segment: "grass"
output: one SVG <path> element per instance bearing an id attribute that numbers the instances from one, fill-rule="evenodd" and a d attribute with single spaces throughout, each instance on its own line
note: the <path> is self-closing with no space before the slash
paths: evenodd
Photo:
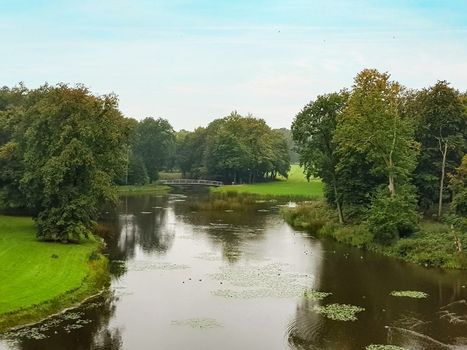
<path id="1" fill-rule="evenodd" d="M 26 217 L 0 216 L 0 291 L 0 331 L 10 327 L 36 321 L 81 301 L 106 285 L 108 276 L 106 259 L 96 252 L 101 244 L 96 240 L 90 240 L 77 244 L 67 244 L 44 242 L 37 241 L 35 237 L 35 228 L 32 218 Z"/>
<path id="2" fill-rule="evenodd" d="M 145 185 L 128 185 L 118 186 L 118 194 L 125 194 L 123 195 L 134 194 L 147 193 L 156 194 L 160 194 L 162 195 L 167 193 L 170 191 L 170 187 L 165 185 L 152 184 L 149 184 Z"/>
<path id="3" fill-rule="evenodd" d="M 448 225 L 441 223 L 424 220 L 420 223 L 417 231 L 408 237 L 401 238 L 389 245 L 384 245 L 376 243 L 373 235 L 368 229 L 365 223 L 340 225 L 337 221 L 335 213 L 322 201 L 316 201 L 300 205 L 295 208 L 283 209 L 282 214 L 286 222 L 296 228 L 305 230 L 319 237 L 330 237 L 339 242 L 353 246 L 377 252 L 382 254 L 427 267 L 434 267 L 448 269 L 467 269 L 467 256 L 465 252 L 460 253 L 456 251 L 454 237 Z M 459 235 L 464 248 L 467 247 L 467 231 Z"/>
<path id="4" fill-rule="evenodd" d="M 265 196 L 284 196 L 295 197 L 318 198 L 323 198 L 323 183 L 318 179 L 311 179 L 309 183 L 303 173 L 302 168 L 298 165 L 292 165 L 288 179 L 282 178 L 275 181 L 251 184 L 231 185 L 227 185 L 213 189 L 212 192 L 219 193 L 234 192 L 255 194 Z"/>

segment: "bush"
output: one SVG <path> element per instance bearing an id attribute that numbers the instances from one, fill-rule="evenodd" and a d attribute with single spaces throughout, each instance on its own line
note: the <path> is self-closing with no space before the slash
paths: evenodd
<path id="1" fill-rule="evenodd" d="M 295 208 L 284 209 L 282 214 L 286 222 L 294 227 L 304 229 L 313 234 L 317 234 L 325 225 L 335 221 L 335 215 L 331 209 L 329 208 L 327 204 L 321 201 L 316 201 L 305 204 L 301 204 Z"/>
<path id="2" fill-rule="evenodd" d="M 395 197 L 390 197 L 387 190 L 379 191 L 375 197 L 367 213 L 367 222 L 369 230 L 374 235 L 376 242 L 386 245 L 390 244 L 400 237 L 406 237 L 415 232 L 419 220 L 419 216 L 416 210 L 417 206 L 417 200 L 412 188 L 401 188 Z"/>

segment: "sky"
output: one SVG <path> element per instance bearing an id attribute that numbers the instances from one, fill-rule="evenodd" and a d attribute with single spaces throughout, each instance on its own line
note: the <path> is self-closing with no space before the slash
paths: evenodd
<path id="1" fill-rule="evenodd" d="M 250 113 L 265 120 L 274 128 L 289 127 L 294 117 L 303 106 L 318 95 L 351 87 L 354 76 L 364 68 L 376 68 L 390 73 L 393 79 L 410 88 L 428 87 L 438 80 L 446 80 L 462 91 L 467 90 L 467 0 L 392 0 L 388 1 L 314 0 L 158 0 L 76 0 L 72 1 L 38 0 L 0 0 L 0 85 L 12 86 L 22 81 L 31 89 L 47 83 L 82 83 L 98 95 L 113 92 L 119 96 L 121 110 L 126 116 L 141 119 L 146 117 L 167 118 L 176 130 L 184 129 L 191 130 L 236 110 L 243 115 Z"/>

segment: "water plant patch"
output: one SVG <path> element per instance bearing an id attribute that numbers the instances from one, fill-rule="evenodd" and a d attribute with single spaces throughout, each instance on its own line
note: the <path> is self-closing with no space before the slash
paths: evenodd
<path id="1" fill-rule="evenodd" d="M 393 291 L 389 294 L 392 296 L 397 297 L 405 297 L 417 299 L 423 299 L 428 297 L 428 294 L 424 292 L 418 291 Z"/>
<path id="2" fill-rule="evenodd" d="M 361 307 L 353 305 L 345 304 L 340 304 L 334 303 L 336 304 L 331 304 L 323 306 L 314 306 L 312 310 L 332 320 L 341 321 L 356 321 L 357 319 L 356 314 L 366 310 Z"/>

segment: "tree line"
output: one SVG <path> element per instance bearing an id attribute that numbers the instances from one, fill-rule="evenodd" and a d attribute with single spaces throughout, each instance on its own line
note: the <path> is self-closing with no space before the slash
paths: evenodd
<path id="1" fill-rule="evenodd" d="M 46 85 L 30 90 L 21 84 L 12 88 L 4 87 L 0 89 L 0 207 L 3 211 L 28 212 L 34 216 L 38 229 L 38 237 L 45 240 L 76 241 L 88 235 L 103 206 L 116 201 L 115 184 L 145 184 L 157 180 L 159 171 L 180 169 L 184 175 L 197 178 L 202 177 L 229 182 L 253 182 L 274 179 L 278 175 L 286 176 L 290 167 L 290 138 L 288 143 L 283 131 L 272 130 L 264 121 L 251 116 L 243 117 L 235 112 L 227 117 L 214 120 L 205 128 L 199 128 L 192 132 L 184 131 L 176 132 L 167 120 L 150 118 L 139 121 L 126 117 L 118 110 L 118 98 L 112 94 L 100 96 L 93 95 L 88 88 L 80 85 L 73 87 L 63 84 L 54 86 Z"/>
<path id="2" fill-rule="evenodd" d="M 466 230 L 467 203 L 466 178 L 467 95 L 461 93 L 445 81 L 439 81 L 431 87 L 419 90 L 410 90 L 390 78 L 390 74 L 368 69 L 358 73 L 351 89 L 322 95 L 309 103 L 297 114 L 292 125 L 292 131 L 302 165 L 308 178 L 312 176 L 320 177 L 325 185 L 325 196 L 328 203 L 335 208 L 340 222 L 366 222 L 378 241 L 388 243 L 401 236 L 408 235 L 415 231 L 421 213 L 427 217 L 447 220 L 455 230 Z"/>

